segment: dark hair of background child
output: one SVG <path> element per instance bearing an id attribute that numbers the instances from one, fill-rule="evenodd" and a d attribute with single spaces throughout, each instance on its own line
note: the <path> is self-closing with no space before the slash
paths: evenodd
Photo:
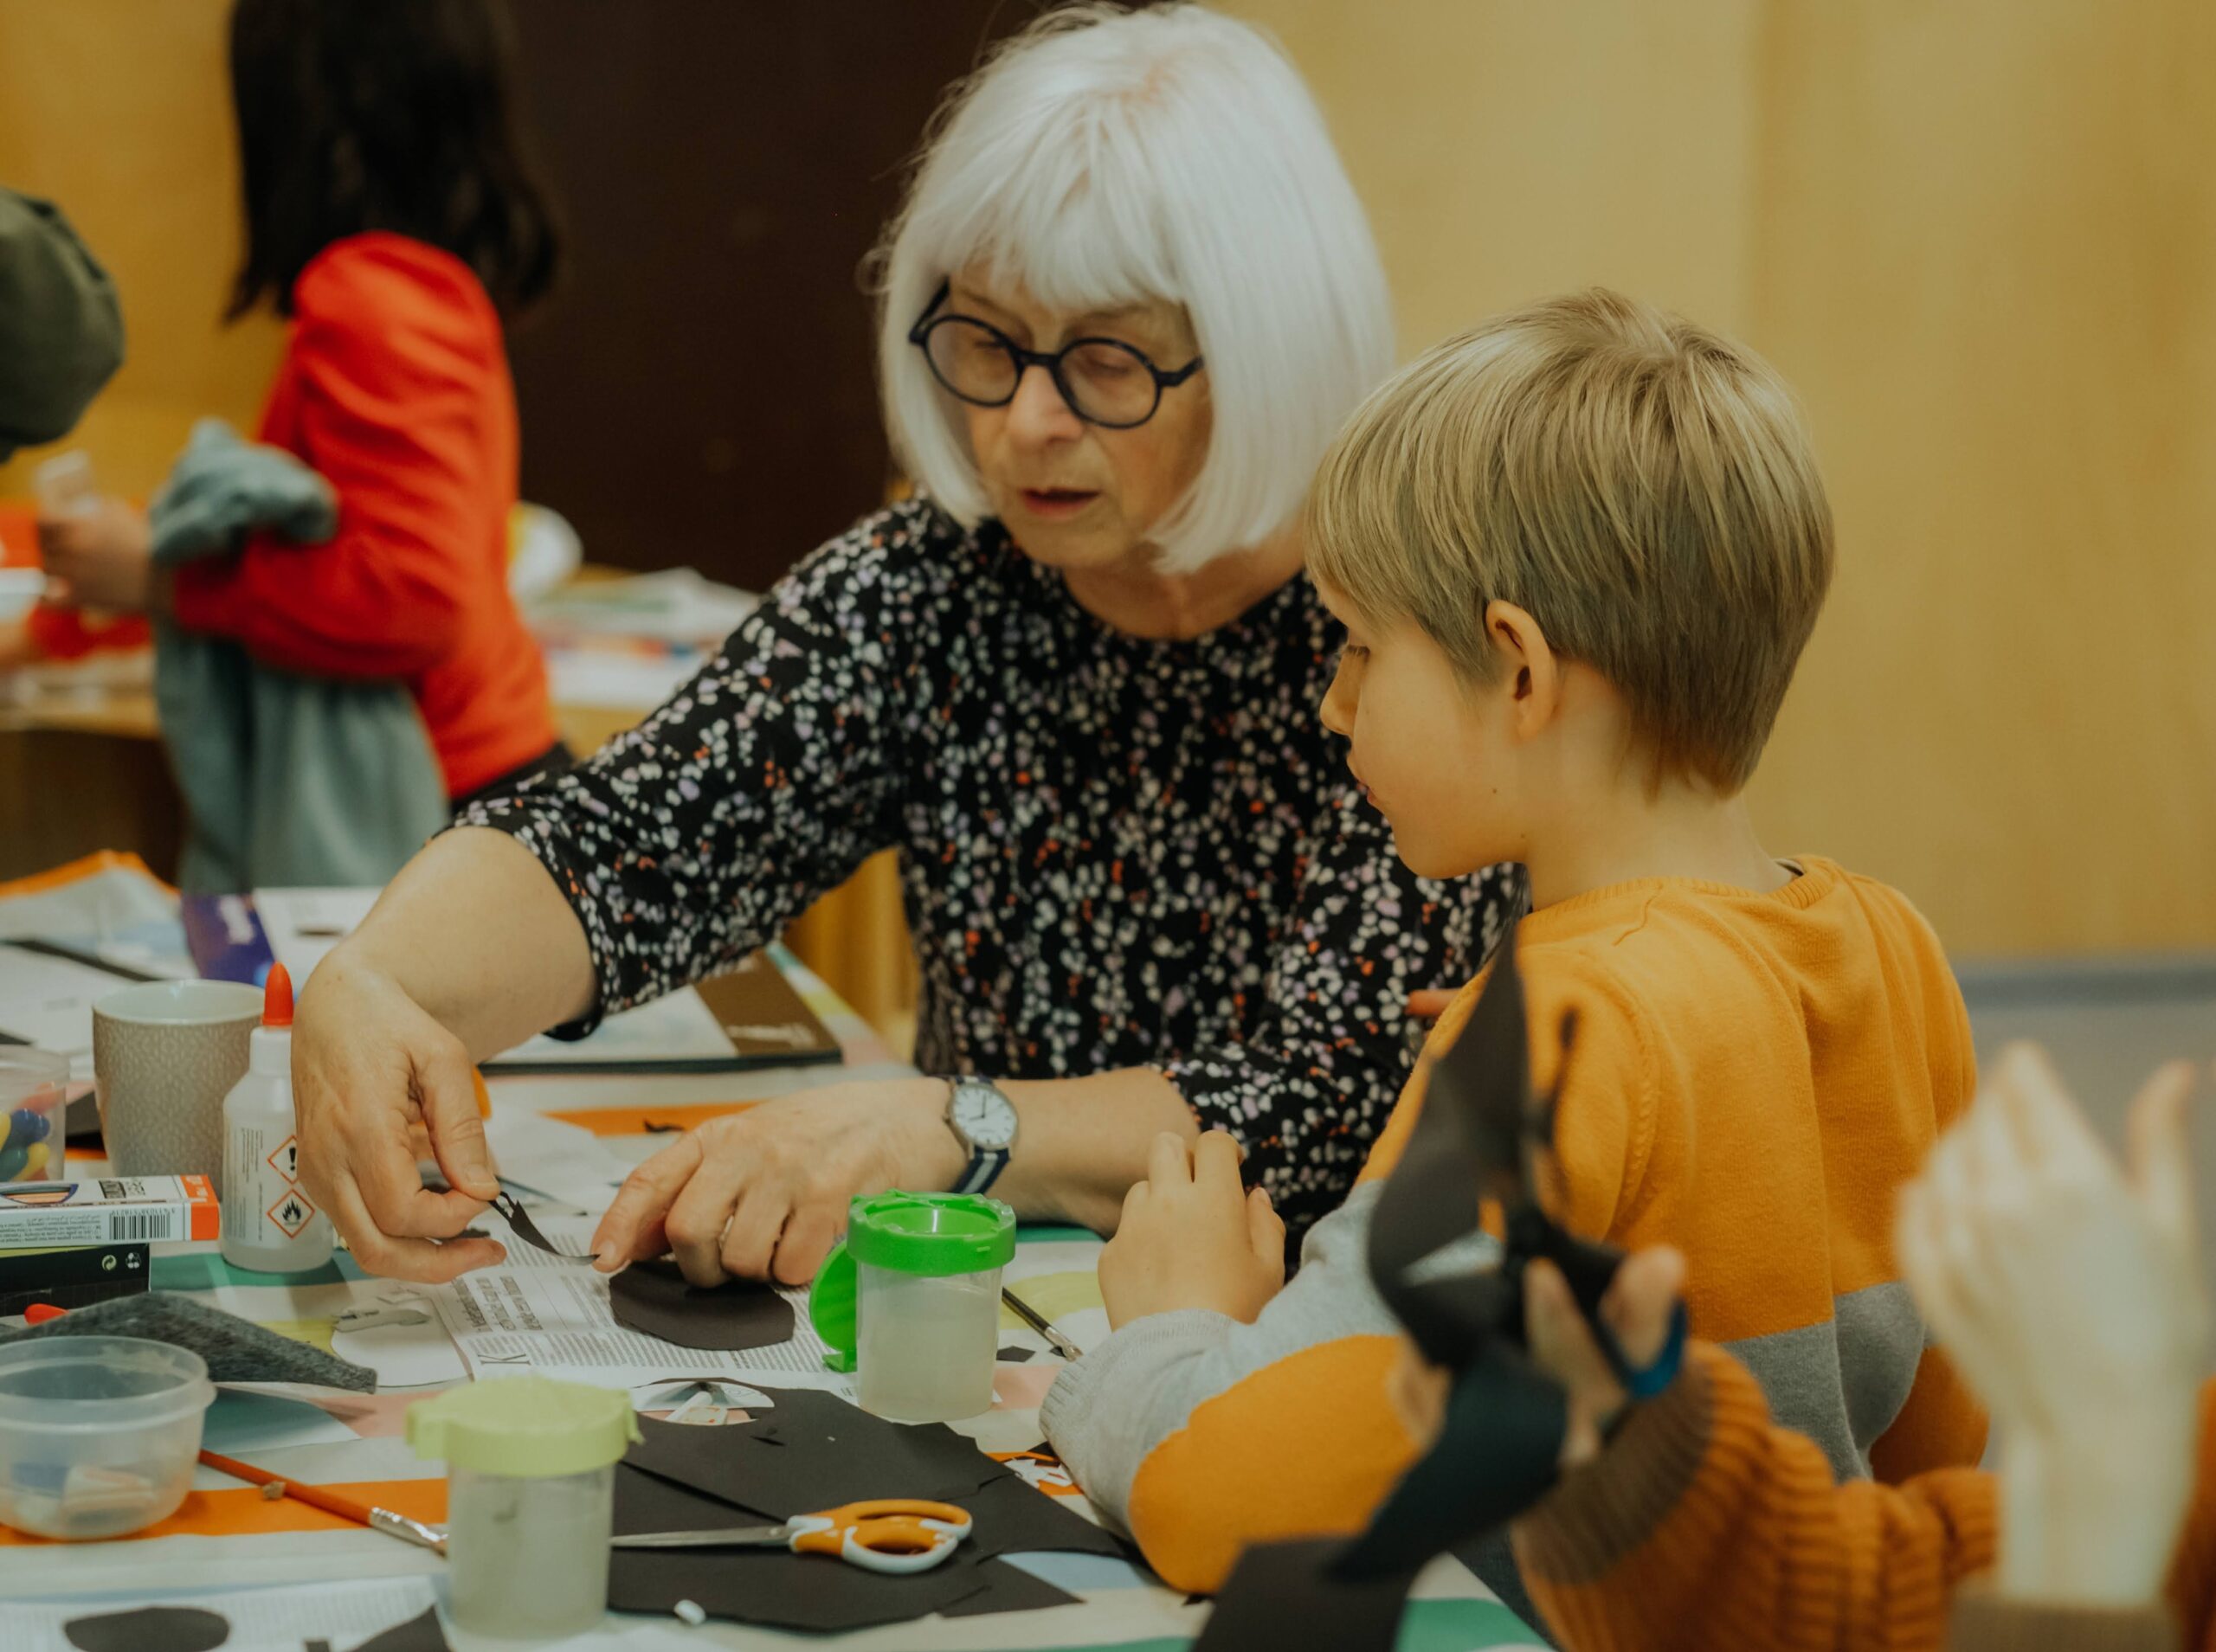
<path id="1" fill-rule="evenodd" d="M 560 235 L 553 210 L 522 140 L 511 97 L 512 47 L 506 13 L 493 0 L 237 0 L 230 23 L 230 68 L 239 140 L 247 247 L 227 316 L 239 317 L 267 297 L 280 315 L 290 315 L 292 287 L 303 268 L 327 246 L 351 235 L 380 230 L 406 235 L 448 251 L 473 268 L 503 317 L 512 319 L 548 292 L 561 260 Z"/>

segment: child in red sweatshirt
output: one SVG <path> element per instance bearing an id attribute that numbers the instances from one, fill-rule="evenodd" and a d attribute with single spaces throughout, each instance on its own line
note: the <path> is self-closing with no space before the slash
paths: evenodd
<path id="1" fill-rule="evenodd" d="M 542 659 L 507 588 L 509 516 L 518 497 L 519 428 L 502 322 L 543 295 L 555 273 L 557 247 L 547 204 L 521 158 L 507 104 L 507 47 L 499 16 L 485 1 L 313 8 L 240 0 L 231 19 L 231 63 L 248 241 L 232 314 L 267 300 L 292 324 L 258 438 L 295 456 L 332 485 L 339 510 L 335 537 L 309 548 L 248 537 L 240 552 L 171 571 L 152 568 L 145 517 L 119 502 L 41 524 L 46 567 L 80 606 L 169 612 L 182 629 L 235 640 L 256 662 L 301 676 L 403 682 L 417 704 L 450 800 L 460 800 L 542 767 L 559 749 Z"/>

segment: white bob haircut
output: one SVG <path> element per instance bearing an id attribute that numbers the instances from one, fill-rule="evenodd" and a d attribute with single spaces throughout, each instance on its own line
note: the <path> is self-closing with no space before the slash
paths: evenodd
<path id="1" fill-rule="evenodd" d="M 971 455 L 960 404 L 941 389 L 907 334 L 946 278 L 969 267 L 1070 314 L 1156 300 L 1183 305 L 1196 337 L 1214 408 L 1209 448 L 1193 485 L 1152 534 L 1163 569 L 1182 573 L 1265 540 L 1292 519 L 1324 450 L 1348 414 L 1393 367 L 1394 341 L 1386 281 L 1367 220 L 1308 89 L 1279 46 L 1251 25 L 1188 4 L 1135 11 L 1093 4 L 1053 11 L 1016 36 L 950 95 L 879 257 L 879 371 L 890 439 L 910 478 L 960 521 L 972 525 L 992 508 Z"/>

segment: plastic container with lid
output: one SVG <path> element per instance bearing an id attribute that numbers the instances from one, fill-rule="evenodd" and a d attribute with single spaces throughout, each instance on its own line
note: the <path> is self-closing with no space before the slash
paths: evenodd
<path id="1" fill-rule="evenodd" d="M 190 1351 L 152 1340 L 119 1337 L 52 1335 L 0 1348 L 0 1522 L 40 1536 L 71 1540 L 106 1539 L 138 1531 L 170 1515 L 182 1503 L 190 1485 L 207 1410 L 216 1397 L 203 1360 Z"/>
<path id="2" fill-rule="evenodd" d="M 858 1371 L 858 1398 L 864 1410 L 905 1422 L 948 1421 L 976 1415 L 990 1408 L 1000 1324 L 1002 1271 L 1015 1250 L 1015 1220 L 1010 1206 L 981 1195 L 894 1192 L 856 1199 L 850 1207 L 847 1234 L 826 1259 L 810 1295 L 810 1320 L 830 1349 L 833 1369 Z"/>
<path id="3" fill-rule="evenodd" d="M 451 1605 L 455 1625 L 473 1634 L 504 1639 L 553 1639 L 576 1635 L 598 1625 L 605 1611 L 612 1520 L 614 1466 L 640 1434 L 628 1393 L 531 1375 L 467 1384 L 418 1403 L 407 1411 L 407 1438 L 419 1457 L 444 1459 L 448 1469 L 448 1548 Z"/>
<path id="4" fill-rule="evenodd" d="M 0 1182 L 53 1182 L 65 1180 L 64 1154 L 67 1094 L 71 1066 L 66 1057 L 22 1046 L 0 1048 Z"/>

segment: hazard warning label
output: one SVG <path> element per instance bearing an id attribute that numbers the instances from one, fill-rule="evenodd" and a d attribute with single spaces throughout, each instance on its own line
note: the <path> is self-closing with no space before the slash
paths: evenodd
<path id="1" fill-rule="evenodd" d="M 267 1157 L 266 1161 L 289 1184 L 298 1182 L 298 1142 L 296 1135 L 287 1137 L 277 1149 Z"/>
<path id="2" fill-rule="evenodd" d="M 294 1189 L 286 1193 L 265 1212 L 267 1218 L 280 1229 L 288 1238 L 296 1238 L 317 1213 L 316 1209 L 304 1194 Z"/>

